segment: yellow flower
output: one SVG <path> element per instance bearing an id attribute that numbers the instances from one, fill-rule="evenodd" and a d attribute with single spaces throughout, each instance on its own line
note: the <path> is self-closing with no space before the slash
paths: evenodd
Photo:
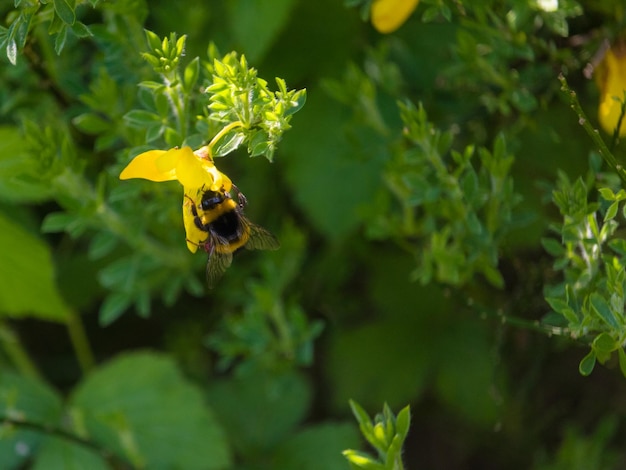
<path id="1" fill-rule="evenodd" d="M 196 189 L 202 187 L 215 191 L 225 190 L 229 192 L 233 184 L 228 177 L 219 171 L 206 151 L 206 147 L 199 149 L 194 153 L 190 147 L 183 147 L 166 150 L 151 150 L 138 155 L 127 165 L 120 175 L 120 179 L 140 178 L 158 182 L 177 180 L 186 188 Z"/>
<path id="2" fill-rule="evenodd" d="M 608 49 L 595 75 L 600 91 L 600 102 L 598 112 L 599 121 L 602 127 L 607 133 L 612 134 L 617 126 L 626 89 L 626 44 L 615 44 Z M 619 132 L 620 136 L 626 135 L 626 118 L 624 118 Z"/>
<path id="3" fill-rule="evenodd" d="M 197 212 L 203 193 L 208 190 L 219 192 L 230 192 L 233 185 L 229 177 L 217 170 L 206 146 L 194 151 L 189 146 L 167 150 L 151 150 L 138 155 L 124 168 L 120 175 L 121 180 L 140 178 L 158 182 L 178 180 L 184 189 L 183 206 L 183 220 L 186 236 L 188 249 L 193 253 L 205 242 L 208 237 L 206 232 L 198 228 L 195 223 L 194 205 Z"/>
<path id="4" fill-rule="evenodd" d="M 381 33 L 391 33 L 400 27 L 408 18 L 418 5 L 419 0 L 374 0 L 371 9 L 371 20 L 374 27 Z"/>

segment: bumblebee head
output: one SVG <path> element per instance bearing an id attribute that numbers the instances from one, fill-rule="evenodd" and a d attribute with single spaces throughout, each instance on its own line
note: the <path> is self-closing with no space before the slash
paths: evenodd
<path id="1" fill-rule="evenodd" d="M 223 189 L 218 192 L 210 190 L 207 190 L 203 193 L 200 204 L 200 209 L 204 211 L 210 211 L 216 208 L 220 204 L 227 200 L 232 199 L 230 193 L 225 191 Z"/>
<path id="2" fill-rule="evenodd" d="M 201 209 L 205 211 L 209 211 L 215 208 L 218 204 L 222 203 L 225 199 L 225 194 L 209 190 L 203 193 L 200 205 Z"/>

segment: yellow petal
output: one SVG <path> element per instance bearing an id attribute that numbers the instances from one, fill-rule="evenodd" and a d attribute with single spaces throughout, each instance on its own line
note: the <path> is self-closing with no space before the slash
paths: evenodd
<path id="1" fill-rule="evenodd" d="M 214 183 L 214 175 L 213 170 L 217 171 L 212 161 L 202 159 L 196 156 L 189 147 L 185 147 L 188 151 L 181 153 L 176 168 L 176 176 L 180 183 L 186 188 L 191 188 L 212 187 Z"/>
<path id="2" fill-rule="evenodd" d="M 621 111 L 621 107 L 626 89 L 626 47 L 614 46 L 607 51 L 602 63 L 599 75 L 601 79 L 599 84 L 601 93 L 598 114 L 600 124 L 607 133 L 612 134 L 617 126 Z M 620 136 L 626 135 L 626 118 L 624 118 L 619 133 Z"/>
<path id="3" fill-rule="evenodd" d="M 232 188 L 232 180 L 223 173 L 221 173 L 214 165 L 213 168 L 207 169 L 212 174 L 213 180 L 213 185 L 209 188 L 213 191 L 223 191 L 230 192 Z"/>
<path id="4" fill-rule="evenodd" d="M 188 249 L 194 254 L 198 249 L 205 242 L 208 237 L 208 234 L 197 227 L 195 223 L 195 216 L 193 215 L 192 206 L 198 204 L 201 200 L 196 196 L 199 194 L 201 199 L 201 191 L 188 192 L 186 191 L 184 196 L 182 209 L 183 211 L 183 220 L 187 244 Z"/>
<path id="5" fill-rule="evenodd" d="M 151 150 L 137 155 L 124 169 L 119 176 L 121 180 L 136 178 L 141 178 L 157 182 L 168 181 L 176 179 L 176 174 L 173 168 L 166 169 L 159 168 L 156 163 L 159 157 L 166 153 L 166 151 L 160 150 Z"/>
<path id="6" fill-rule="evenodd" d="M 175 171 L 178 164 L 181 159 L 186 154 L 191 152 L 191 149 L 189 147 L 185 147 L 181 148 L 175 147 L 164 152 L 157 158 L 155 164 L 158 170 L 164 172 Z"/>
<path id="7" fill-rule="evenodd" d="M 371 9 L 371 20 L 374 27 L 381 33 L 391 33 L 400 27 L 408 18 L 418 5 L 419 0 L 374 0 Z"/>

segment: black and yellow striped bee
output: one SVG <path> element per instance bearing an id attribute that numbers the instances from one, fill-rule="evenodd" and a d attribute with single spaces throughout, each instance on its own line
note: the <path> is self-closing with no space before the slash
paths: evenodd
<path id="1" fill-rule="evenodd" d="M 202 188 L 194 195 L 185 194 L 185 206 L 190 212 L 198 241 L 186 240 L 190 243 L 196 244 L 208 253 L 206 276 L 208 287 L 212 289 L 232 262 L 233 253 L 241 248 L 252 249 L 275 250 L 279 248 L 279 242 L 273 234 L 248 220 L 242 211 L 247 203 L 245 196 L 237 190 L 237 203 L 229 192 L 224 190 L 215 191 Z"/>

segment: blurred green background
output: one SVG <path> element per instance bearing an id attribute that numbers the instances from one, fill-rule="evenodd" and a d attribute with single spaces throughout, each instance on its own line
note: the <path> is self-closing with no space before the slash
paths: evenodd
<path id="1" fill-rule="evenodd" d="M 406 469 L 606 469 L 626 466 L 623 442 L 626 384 L 613 363 L 595 370 L 591 377 L 580 377 L 577 364 L 587 351 L 585 343 L 549 335 L 536 324 L 549 311 L 542 290 L 559 277 L 540 242 L 561 219 L 550 199 L 558 169 L 574 179 L 587 174 L 593 147 L 559 89 L 558 74 L 564 72 L 595 126 L 599 90 L 581 72 L 605 40 L 614 41 L 623 26 L 625 3 L 611 1 L 560 1 L 557 12 L 544 12 L 534 1 L 422 1 L 407 22 L 391 35 L 381 35 L 354 9 L 334 0 L 252 0 L 161 2 L 136 0 L 79 6 L 77 16 L 94 31 L 93 38 L 71 38 L 58 58 L 45 28 L 36 27 L 14 67 L 5 59 L 0 68 L 0 233 L 5 254 L 0 256 L 0 315 L 4 340 L 0 368 L 20 371 L 8 346 L 15 335 L 47 383 L 77 407 L 107 402 L 94 396 L 97 390 L 119 387 L 123 397 L 138 365 L 103 371 L 102 384 L 85 382 L 76 351 L 76 328 L 69 319 L 46 321 L 58 309 L 34 305 L 31 299 L 57 297 L 43 293 L 54 276 L 64 308 L 79 316 L 96 363 L 101 364 L 146 348 L 154 352 L 132 357 L 181 386 L 171 395 L 207 406 L 222 438 L 220 464 L 181 459 L 155 466 L 157 449 L 138 441 L 148 468 L 348 469 L 341 449 L 364 448 L 347 402 L 354 399 L 372 414 L 386 402 L 395 411 L 410 403 L 413 419 L 404 450 Z M 63 121 L 85 176 L 123 216 L 123 224 L 145 228 L 165 245 L 184 250 L 178 187 L 117 181 L 116 175 L 129 160 L 128 149 L 146 144 L 143 136 L 124 130 L 123 113 L 142 107 L 137 82 L 157 79 L 138 54 L 146 49 L 143 26 L 163 38 L 173 32 L 187 36 L 185 59 L 204 58 L 210 42 L 222 53 L 238 51 L 275 90 L 273 77 L 283 77 L 290 89 L 307 88 L 307 102 L 278 146 L 273 163 L 238 152 L 216 162 L 248 198 L 247 217 L 279 236 L 281 251 L 241 253 L 213 292 L 199 292 L 182 281 L 167 305 L 156 279 L 145 278 L 146 312 L 129 301 L 113 324 L 101 326 L 98 315 L 119 284 L 106 282 L 116 261 L 133 250 L 121 242 L 102 256 L 92 256 L 99 228 L 91 224 L 77 234 L 40 232 L 41 223 L 52 212 L 82 214 L 79 207 L 62 199 L 34 177 L 19 132 L 25 120 L 43 127 Z M 405 150 L 398 102 L 422 103 L 433 126 L 453 134 L 452 148 L 460 152 L 469 144 L 492 150 L 500 133 L 514 159 L 510 175 L 520 199 L 496 249 L 504 287 L 496 288 L 477 272 L 464 283 L 416 282 L 414 270 L 429 241 L 397 231 L 388 236 L 375 236 L 378 223 L 397 208 L 389 187 L 397 153 Z M 83 99 L 100 75 L 114 79 L 117 114 L 109 143 L 100 145 L 71 120 L 94 107 Z M 33 437 L 33 454 L 4 461 L 7 468 L 44 468 Z M 200 286 L 206 259 L 180 250 Z M 137 381 L 137 401 L 155 383 Z M 155 276 L 176 278 L 156 259 Z M 187 421 L 181 422 L 200 448 L 203 441 Z M 111 441 L 99 436 L 103 447 L 128 456 Z M 124 205 L 124 190 L 134 199 L 136 215 Z M 141 467 L 141 457 L 111 468 Z M 7 4 L 0 11 L 8 26 L 12 7 Z M 0 451 L 14 452 L 15 442 L 3 446 L 0 431 Z M 44 135 L 50 149 L 64 144 Z M 177 408 L 174 399 L 158 406 Z M 100 113 L 111 121 L 111 109 Z"/>

